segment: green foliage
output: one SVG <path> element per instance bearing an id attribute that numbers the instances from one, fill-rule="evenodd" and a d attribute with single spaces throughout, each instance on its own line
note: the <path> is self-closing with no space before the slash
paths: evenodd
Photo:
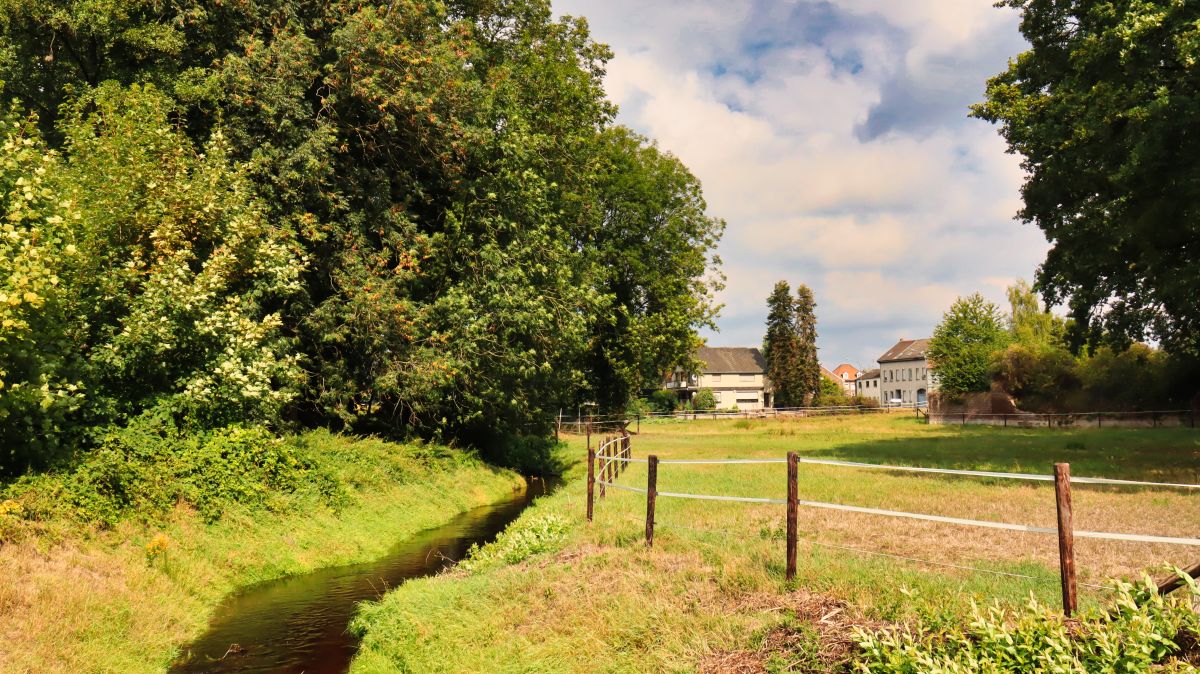
<path id="1" fill-rule="evenodd" d="M 648 399 L 655 412 L 665 413 L 674 411 L 679 406 L 679 399 L 676 393 L 666 390 L 657 390 L 650 394 Z"/>
<path id="2" fill-rule="evenodd" d="M 716 409 L 716 397 L 711 389 L 704 388 L 697 391 L 692 400 L 692 408 L 698 411 L 710 411 Z"/>
<path id="3" fill-rule="evenodd" d="M 1023 611 L 1010 611 L 997 606 L 984 610 L 976 606 L 966 632 L 940 630 L 918 636 L 907 630 L 892 630 L 874 634 L 858 631 L 858 641 L 863 652 L 856 664 L 857 671 L 877 674 L 999 674 L 1003 672 L 1027 672 L 1031 674 L 1086 674 L 1094 672 L 1149 672 L 1179 653 L 1184 646 L 1194 648 L 1200 633 L 1200 619 L 1190 605 L 1200 595 L 1193 580 L 1181 573 L 1189 585 L 1169 598 L 1160 597 L 1148 577 L 1143 584 L 1115 583 L 1116 598 L 1112 609 L 1092 611 L 1080 616 L 1077 625 L 1068 624 L 1060 615 L 1031 599 Z"/>
<path id="4" fill-rule="evenodd" d="M 811 289 L 807 285 L 801 284 L 796 288 L 795 320 L 798 345 L 797 380 L 798 389 L 805 399 L 809 399 L 820 391 L 822 376 L 820 372 L 821 367 L 818 360 L 816 342 L 817 338 L 816 317 L 815 313 L 816 303 Z"/>
<path id="5" fill-rule="evenodd" d="M 767 330 L 764 340 L 763 354 L 767 364 L 767 377 L 773 389 L 774 407 L 793 407 L 805 405 L 819 392 L 821 375 L 816 348 L 815 302 L 810 288 L 802 284 L 797 288 L 796 297 L 792 298 L 788 282 L 780 281 L 775 286 L 768 300 Z"/>
<path id="6" fill-rule="evenodd" d="M 571 525 L 566 518 L 556 513 L 549 512 L 523 518 L 503 532 L 494 543 L 483 547 L 473 544 L 468 552 L 468 556 L 459 564 L 458 568 L 469 573 L 478 573 L 502 566 L 517 564 L 535 555 L 559 549 L 565 542 Z"/>
<path id="7" fill-rule="evenodd" d="M 819 381 L 819 390 L 812 400 L 812 404 L 816 406 L 839 406 L 852 404 L 851 397 L 847 395 L 841 383 L 822 375 Z"/>
<path id="8" fill-rule="evenodd" d="M 1065 321 L 1044 309 L 1036 294 L 1026 281 L 1020 279 L 1013 285 L 1008 287 L 1006 292 L 1010 304 L 1009 327 L 1015 342 L 1027 345 L 1041 347 L 1056 347 L 1064 345 L 1064 337 L 1066 329 Z"/>
<path id="9" fill-rule="evenodd" d="M 725 223 L 707 215 L 699 182 L 677 159 L 612 121 L 616 109 L 604 98 L 602 80 L 609 50 L 591 39 L 584 20 L 553 17 L 549 1 L 358 3 L 111 4 L 37 1 L 0 4 L 0 80 L 22 108 L 4 118 L 0 205 L 13 229 L 0 252 L 0 312 L 0 382 L 1 474 L 50 464 L 57 448 L 88 442 L 87 431 L 158 409 L 195 428 L 287 421 L 448 440 L 491 449 L 496 457 L 528 455 L 505 446 L 549 433 L 557 410 L 590 400 L 616 412 L 667 368 L 689 364 L 699 326 L 711 324 L 720 281 L 714 249 Z"/>
<path id="10" fill-rule="evenodd" d="M 998 124 L 1011 152 L 1021 154 L 1026 175 L 1020 218 L 1041 228 L 1052 245 L 1036 279 L 1049 304 L 1069 303 L 1078 346 L 1101 327 L 1118 348 L 1151 334 L 1171 352 L 1200 355 L 1200 307 L 1193 290 L 1200 282 L 1195 241 L 1200 240 L 1199 139 L 1193 131 L 1200 122 L 1200 99 L 1195 94 L 1194 67 L 1200 55 L 1200 15 L 1194 3 L 1171 0 L 1104 1 L 1100 0 L 1005 0 L 1000 3 L 1022 11 L 1021 31 L 1032 47 L 988 83 L 986 102 L 974 106 L 974 115 Z"/>
<path id="11" fill-rule="evenodd" d="M 928 358 L 937 378 L 937 384 L 940 391 L 953 396 L 988 390 L 990 386 L 991 361 L 994 353 L 1005 347 L 1009 340 L 1009 333 L 1005 328 L 1003 318 L 998 308 L 983 298 L 978 292 L 968 297 L 958 299 L 944 315 L 941 323 L 936 327 L 929 346 Z"/>

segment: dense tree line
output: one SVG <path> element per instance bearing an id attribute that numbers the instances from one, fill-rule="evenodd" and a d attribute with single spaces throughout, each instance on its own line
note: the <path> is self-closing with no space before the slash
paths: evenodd
<path id="1" fill-rule="evenodd" d="M 418 435 L 490 448 L 546 432 L 556 411 L 584 399 L 621 410 L 633 392 L 692 355 L 696 327 L 712 322 L 719 277 L 713 252 L 724 223 L 707 215 L 699 182 L 678 160 L 613 121 L 614 109 L 601 90 L 608 49 L 590 39 L 584 20 L 554 17 L 544 0 L 487 0 L 371 2 L 97 3 L 37 0 L 0 6 L 0 95 L 11 101 L 0 121 L 0 204 L 5 216 L 0 256 L 0 473 L 40 466 L 89 441 L 89 431 L 152 412 L 183 426 L 209 427 L 234 423 L 327 425 L 348 430 Z"/>

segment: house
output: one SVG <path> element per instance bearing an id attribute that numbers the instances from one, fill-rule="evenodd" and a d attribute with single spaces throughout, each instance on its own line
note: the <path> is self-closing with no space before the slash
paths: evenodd
<path id="1" fill-rule="evenodd" d="M 842 385 L 842 381 L 840 377 L 832 371 L 823 366 L 819 366 L 820 374 L 827 379 L 841 387 Z"/>
<path id="2" fill-rule="evenodd" d="M 933 377 L 925 357 L 929 346 L 929 339 L 906 340 L 902 338 L 878 359 L 881 397 L 882 405 L 897 404 L 922 406 L 927 404 L 929 392 L 936 388 L 936 381 Z"/>
<path id="3" fill-rule="evenodd" d="M 705 347 L 699 349 L 694 357 L 703 364 L 697 374 L 689 374 L 678 367 L 665 383 L 667 389 L 677 391 L 681 400 L 690 401 L 699 389 L 709 389 L 713 392 L 718 410 L 734 408 L 743 411 L 760 410 L 770 406 L 770 390 L 766 375 L 766 362 L 759 349 L 748 347 Z"/>
<path id="4" fill-rule="evenodd" d="M 881 402 L 880 381 L 880 369 L 877 368 L 860 373 L 854 382 L 855 389 L 854 394 L 860 397 L 866 398 Z"/>
<path id="5" fill-rule="evenodd" d="M 857 392 L 855 383 L 861 372 L 855 367 L 847 363 L 843 363 L 835 367 L 832 371 L 839 379 L 845 393 L 850 396 L 856 395 Z"/>

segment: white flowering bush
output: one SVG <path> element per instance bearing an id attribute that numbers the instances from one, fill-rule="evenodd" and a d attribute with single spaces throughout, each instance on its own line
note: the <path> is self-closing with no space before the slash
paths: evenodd
<path id="1" fill-rule="evenodd" d="M 153 90 L 105 85 L 83 98 L 68 115 L 67 141 L 61 154 L 46 150 L 30 118 L 0 117 L 0 435 L 0 476 L 51 464 L 63 448 L 79 443 L 84 430 L 132 418 L 155 405 L 171 409 L 178 422 L 207 428 L 242 421 L 273 420 L 299 388 L 301 371 L 291 343 L 282 331 L 284 314 L 302 290 L 303 257 L 288 228 L 273 224 L 240 168 L 229 159 L 224 138 L 217 131 L 201 153 L 173 123 L 171 102 Z"/>
<path id="2" fill-rule="evenodd" d="M 32 121 L 13 115 L 0 116 L 0 211 L 4 212 L 0 232 L 0 469 L 21 470 L 39 464 L 42 457 L 54 455 L 60 448 L 60 439 L 69 417 L 82 403 L 82 386 L 74 376 L 78 359 L 73 352 L 68 327 L 69 289 L 65 288 L 59 273 L 76 253 L 68 223 L 77 214 L 68 202 L 60 202 L 46 183 L 46 174 L 57 166 L 57 157 L 44 149 Z"/>
<path id="3" fill-rule="evenodd" d="M 87 116 L 70 131 L 67 183 L 84 214 L 85 254 L 99 269 L 91 315 L 102 320 L 89 326 L 91 380 L 117 414 L 131 414 L 164 401 L 202 425 L 273 419 L 298 388 L 299 364 L 281 330 L 281 313 L 302 288 L 303 257 L 288 230 L 271 223 L 241 171 L 228 159 L 225 140 L 218 131 L 202 154 L 170 123 L 170 103 L 153 90 L 102 88 L 89 101 L 100 111 Z"/>

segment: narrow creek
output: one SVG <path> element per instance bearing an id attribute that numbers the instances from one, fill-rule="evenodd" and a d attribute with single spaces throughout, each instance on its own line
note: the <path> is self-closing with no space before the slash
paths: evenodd
<path id="1" fill-rule="evenodd" d="M 399 544 L 383 558 L 367 563 L 330 568 L 258 584 L 232 595 L 218 608 L 206 633 L 183 649 L 183 658 L 170 669 L 173 674 L 225 673 L 340 674 L 347 671 L 359 642 L 346 630 L 358 602 L 377 599 L 386 591 L 409 579 L 433 575 L 462 558 L 472 544 L 489 543 L 536 498 L 550 492 L 558 483 L 532 478 L 527 489 L 511 499 L 465 512 L 442 526 L 419 533 Z"/>

